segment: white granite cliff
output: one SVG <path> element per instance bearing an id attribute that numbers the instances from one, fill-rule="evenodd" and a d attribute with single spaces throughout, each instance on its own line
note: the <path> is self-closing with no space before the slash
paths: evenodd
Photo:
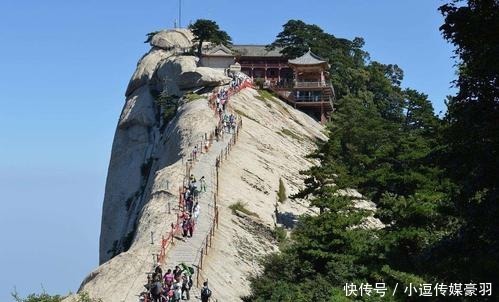
<path id="1" fill-rule="evenodd" d="M 182 54 L 184 49 L 191 47 L 193 36 L 188 30 L 170 30 L 157 33 L 151 39 L 151 50 L 141 58 L 127 88 L 125 104 L 118 123 L 112 149 L 104 198 L 100 242 L 100 266 L 88 275 L 79 289 L 106 302 L 136 302 L 146 280 L 146 272 L 150 271 L 153 264 L 152 254 L 158 253 L 160 236 L 166 234 L 175 218 L 174 208 L 178 201 L 178 188 L 184 176 L 184 160 L 200 137 L 214 129 L 216 121 L 207 101 L 207 94 L 196 100 L 182 103 L 173 119 L 164 124 L 155 97 L 165 92 L 176 99 L 182 99 L 184 93 L 197 87 L 226 85 L 229 79 L 217 70 L 198 66 L 197 57 Z M 231 98 L 231 107 L 243 120 L 243 126 L 238 143 L 220 171 L 221 187 L 219 205 L 221 215 L 213 246 L 206 260 L 201 276 L 209 279 L 215 298 L 219 301 L 238 301 L 240 296 L 248 293 L 248 275 L 259 271 L 257 259 L 262 255 L 277 249 L 277 242 L 270 236 L 276 222 L 275 207 L 280 178 L 284 182 L 288 194 L 296 192 L 303 183 L 299 172 L 314 164 L 304 156 L 314 150 L 316 141 L 326 139 L 323 126 L 308 116 L 277 99 L 248 88 Z M 308 212 L 313 214 L 306 201 L 288 201 L 278 205 L 279 223 L 290 226 L 297 215 Z M 244 217 L 234 215 L 228 206 L 240 200 L 258 216 Z M 71 295 L 65 301 L 73 301 Z"/>

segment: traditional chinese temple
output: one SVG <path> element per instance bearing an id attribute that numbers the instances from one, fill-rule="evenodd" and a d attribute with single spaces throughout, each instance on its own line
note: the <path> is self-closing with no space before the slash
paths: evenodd
<path id="1" fill-rule="evenodd" d="M 253 79 L 260 79 L 269 85 L 277 85 L 287 80 L 291 80 L 293 75 L 292 71 L 288 64 L 288 60 L 280 53 L 281 49 L 277 48 L 272 50 L 268 50 L 265 45 L 235 45 L 233 49 L 236 55 L 235 61 L 241 65 L 241 71 L 248 75 Z"/>
<path id="2" fill-rule="evenodd" d="M 310 51 L 310 50 L 301 57 L 289 60 L 282 55 L 279 48 L 271 50 L 262 45 L 234 45 L 231 50 L 226 47 L 218 46 L 204 52 L 200 62 L 205 66 L 225 69 L 236 65 L 244 73 L 254 80 L 259 80 L 264 83 L 264 87 L 273 91 L 282 99 L 296 108 L 305 112 L 323 123 L 328 120 L 333 109 L 334 90 L 329 80 L 329 64 L 324 60 Z"/>

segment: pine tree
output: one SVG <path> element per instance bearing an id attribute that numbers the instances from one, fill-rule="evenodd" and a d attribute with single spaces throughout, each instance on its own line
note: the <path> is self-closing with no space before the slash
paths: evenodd
<path id="1" fill-rule="evenodd" d="M 435 271 L 441 278 L 449 280 L 469 280 L 499 283 L 499 230 L 497 223 L 499 216 L 499 87 L 498 79 L 499 63 L 496 56 L 499 51 L 499 2 L 495 0 L 471 0 L 467 1 L 454 1 L 439 8 L 445 18 L 445 22 L 440 28 L 445 38 L 456 46 L 455 53 L 458 60 L 458 77 L 454 84 L 459 89 L 456 96 L 449 98 L 448 111 L 445 117 L 446 126 L 443 137 L 442 161 L 447 173 L 455 185 L 451 198 L 460 220 L 460 228 L 433 250 L 432 258 Z"/>
<path id="2" fill-rule="evenodd" d="M 194 23 L 188 26 L 190 30 L 191 30 L 195 37 L 194 42 L 198 42 L 197 55 L 201 57 L 202 51 L 202 47 L 204 42 L 211 42 L 217 45 L 221 44 L 227 46 L 232 45 L 232 40 L 230 36 L 224 31 L 220 29 L 218 25 L 215 21 L 203 19 L 199 19 Z"/>

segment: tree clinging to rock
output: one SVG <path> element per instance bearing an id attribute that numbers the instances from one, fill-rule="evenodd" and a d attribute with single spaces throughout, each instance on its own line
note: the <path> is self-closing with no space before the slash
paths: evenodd
<path id="1" fill-rule="evenodd" d="M 221 30 L 216 22 L 211 20 L 202 19 L 198 19 L 195 23 L 190 25 L 189 28 L 195 36 L 194 42 L 198 42 L 197 51 L 198 56 L 200 56 L 202 52 L 202 46 L 204 42 L 211 42 L 215 44 L 221 44 L 227 46 L 232 45 L 232 40 L 230 36 L 225 31 Z"/>

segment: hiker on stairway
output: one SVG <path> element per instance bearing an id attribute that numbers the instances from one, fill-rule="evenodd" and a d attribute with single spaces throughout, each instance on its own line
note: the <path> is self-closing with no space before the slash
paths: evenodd
<path id="1" fill-rule="evenodd" d="M 235 119 L 232 123 L 231 121 L 231 128 L 233 133 L 237 132 L 236 131 L 236 124 Z"/>
<path id="2" fill-rule="evenodd" d="M 197 224 L 198 219 L 200 214 L 200 206 L 198 202 L 197 201 L 194 207 L 193 212 L 194 223 Z"/>
<path id="3" fill-rule="evenodd" d="M 162 271 L 162 267 L 161 269 L 160 263 L 157 263 L 157 264 L 155 268 L 154 278 L 161 280 L 162 276 L 163 276 Z"/>
<path id="4" fill-rule="evenodd" d="M 191 195 L 186 201 L 186 208 L 189 214 L 192 214 L 193 208 L 193 199 Z"/>
<path id="5" fill-rule="evenodd" d="M 209 140 L 206 140 L 204 148 L 205 148 L 205 153 L 207 153 L 209 149 L 209 144 L 210 146 Z"/>
<path id="6" fill-rule="evenodd" d="M 190 194 L 191 195 L 194 197 L 196 197 L 197 182 L 196 179 L 192 173 L 190 177 L 190 182 L 189 186 Z"/>
<path id="7" fill-rule="evenodd" d="M 184 238 L 187 237 L 189 229 L 188 223 L 188 219 L 184 219 L 186 220 L 183 220 L 182 225 L 183 236 Z"/>
<path id="8" fill-rule="evenodd" d="M 173 300 L 171 301 L 178 302 L 180 301 L 182 296 L 182 292 L 181 290 L 182 286 L 181 282 L 177 281 L 175 281 L 172 286 L 172 288 L 174 292 L 173 296 Z"/>
<path id="9" fill-rule="evenodd" d="M 189 213 L 187 211 L 183 210 L 180 215 L 180 219 L 185 220 L 187 220 L 189 217 Z"/>
<path id="10" fill-rule="evenodd" d="M 198 151 L 198 147 L 199 146 L 195 145 L 193 151 L 193 159 L 196 160 L 197 158 Z"/>
<path id="11" fill-rule="evenodd" d="M 182 277 L 181 297 L 183 300 L 184 294 L 185 293 L 186 300 L 190 300 L 190 295 L 189 291 L 191 286 L 190 285 L 190 277 L 185 274 L 183 274 Z"/>
<path id="12" fill-rule="evenodd" d="M 197 196 L 197 183 L 195 179 L 194 180 L 194 181 L 190 183 L 189 189 L 190 191 L 190 196 L 192 196 L 194 198 L 198 197 Z"/>
<path id="13" fill-rule="evenodd" d="M 208 281 L 205 281 L 201 290 L 201 301 L 204 302 L 208 302 L 212 294 L 212 293 L 208 286 Z"/>
<path id="14" fill-rule="evenodd" d="M 161 299 L 161 298 L 163 291 L 163 287 L 161 282 L 159 281 L 155 281 L 153 284 L 153 285 L 150 290 L 152 296 L 153 302 L 162 302 Z"/>
<path id="15" fill-rule="evenodd" d="M 175 280 L 179 280 L 179 279 L 181 275 L 182 271 L 179 266 L 175 266 L 174 270 L 173 271 L 174 278 Z"/>
<path id="16" fill-rule="evenodd" d="M 190 217 L 187 221 L 187 228 L 189 236 L 190 237 L 192 238 L 193 233 L 194 229 L 194 220 L 191 218 Z"/>
<path id="17" fill-rule="evenodd" d="M 152 287 L 154 282 L 153 283 L 153 279 L 151 275 L 149 273 L 147 276 L 147 282 L 144 286 L 148 291 L 149 293 Z"/>
<path id="18" fill-rule="evenodd" d="M 174 279 L 174 274 L 173 274 L 171 269 L 168 269 L 163 279 L 166 286 L 167 284 L 168 288 L 169 286 L 170 288 L 173 283 Z"/>
<path id="19" fill-rule="evenodd" d="M 205 176 L 202 176 L 200 180 L 200 192 L 206 192 L 206 181 Z"/>
<path id="20" fill-rule="evenodd" d="M 188 187 L 186 186 L 184 186 L 184 193 L 183 191 L 184 197 L 184 201 L 188 199 L 190 195 L 190 191 Z"/>

